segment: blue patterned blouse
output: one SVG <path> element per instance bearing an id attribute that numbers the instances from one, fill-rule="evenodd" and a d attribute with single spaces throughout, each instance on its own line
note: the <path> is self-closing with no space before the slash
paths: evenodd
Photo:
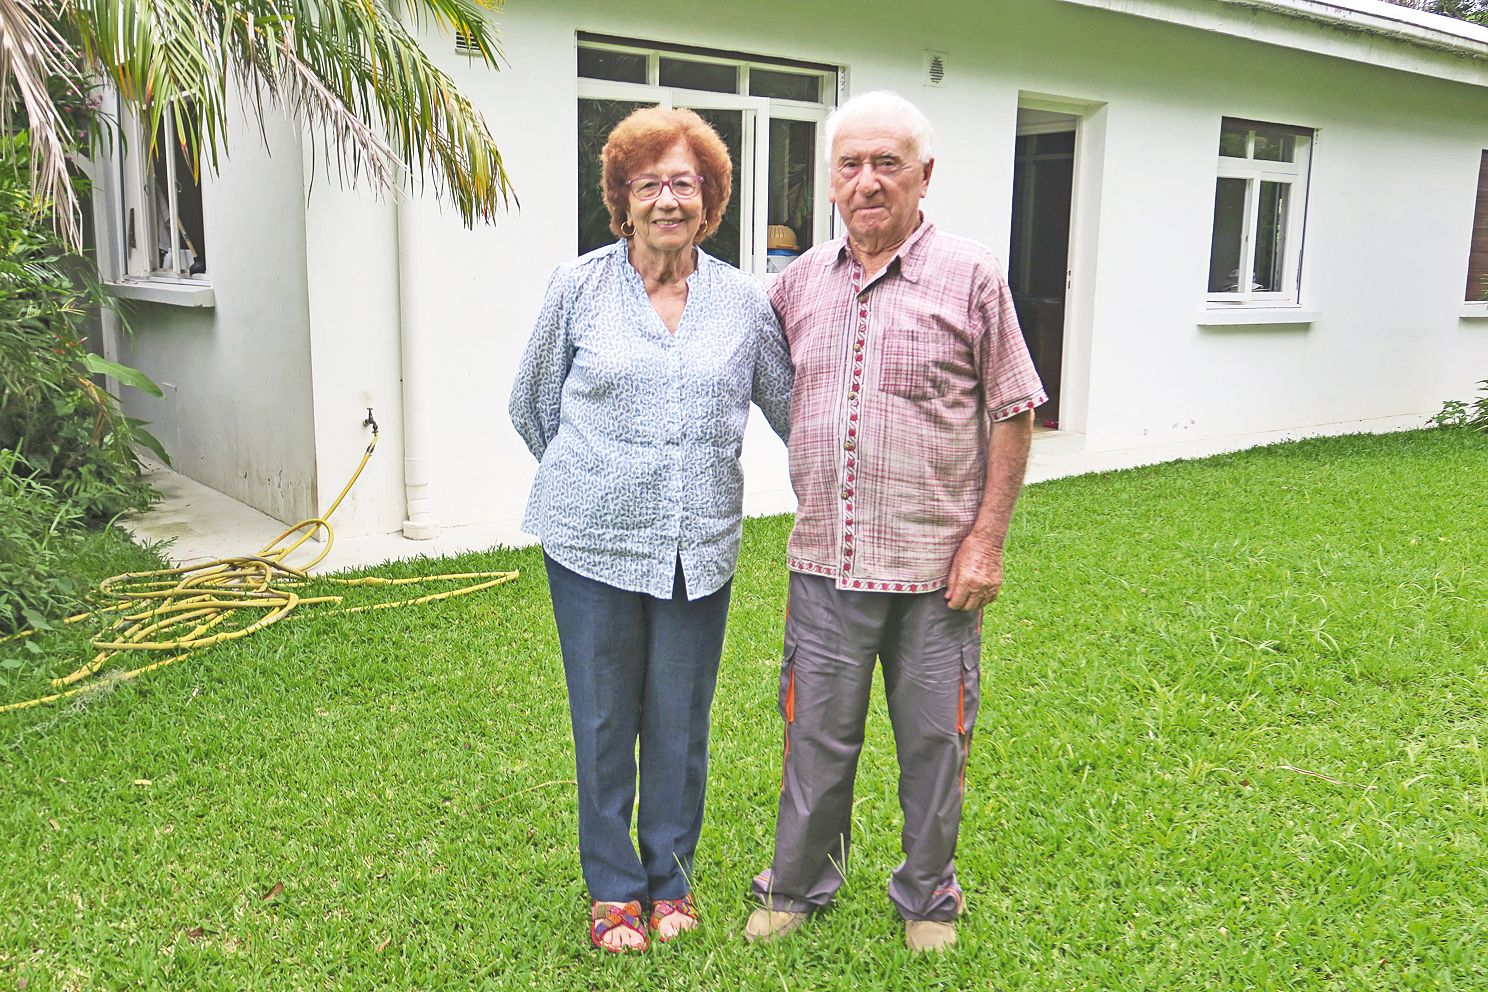
<path id="1" fill-rule="evenodd" d="M 684 312 L 674 336 L 654 310 L 622 240 L 559 267 L 553 275 L 513 387 L 509 409 L 515 427 L 539 462 L 523 525 L 556 561 L 581 575 L 624 589 L 670 599 L 679 556 L 690 600 L 719 590 L 735 571 L 741 535 L 743 477 L 739 457 L 751 399 L 760 406 L 777 435 L 787 437 L 793 375 L 785 339 L 764 294 L 752 278 L 699 250 Z"/>

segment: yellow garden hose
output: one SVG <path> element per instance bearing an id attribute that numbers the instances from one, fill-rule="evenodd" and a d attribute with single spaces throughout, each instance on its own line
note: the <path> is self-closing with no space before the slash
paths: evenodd
<path id="1" fill-rule="evenodd" d="M 369 410 L 365 423 L 374 433 L 354 473 L 323 516 L 303 520 L 280 534 L 252 556 L 227 558 L 183 567 L 117 575 L 101 582 L 100 592 L 118 601 L 65 619 L 65 625 L 115 613 L 121 613 L 92 643 L 94 658 L 71 673 L 51 681 L 57 693 L 0 706 L 0 713 L 46 704 L 88 691 L 92 686 L 76 684 L 103 670 L 115 656 L 127 652 L 158 652 L 168 656 L 112 677 L 111 681 L 128 680 L 174 663 L 196 651 L 252 634 L 287 617 L 299 606 L 341 604 L 341 595 L 303 596 L 297 592 L 311 580 L 310 571 L 329 554 L 335 533 L 327 522 L 353 487 L 377 446 L 378 427 Z M 346 607 L 329 613 L 354 613 L 427 603 L 467 595 L 515 580 L 520 572 L 471 572 L 396 579 L 374 576 L 346 579 L 331 577 L 319 580 L 345 586 L 403 586 L 461 581 L 469 584 L 409 599 Z M 311 561 L 295 568 L 284 561 L 317 533 L 324 530 L 325 544 Z M 35 635 L 35 630 L 24 630 L 0 639 L 0 643 Z"/>

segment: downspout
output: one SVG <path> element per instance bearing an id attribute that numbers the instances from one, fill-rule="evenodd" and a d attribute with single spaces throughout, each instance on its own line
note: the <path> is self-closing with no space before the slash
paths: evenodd
<path id="1" fill-rule="evenodd" d="M 438 536 L 440 529 L 435 519 L 432 479 L 433 421 L 431 401 L 436 394 L 435 386 L 429 380 L 431 363 L 417 329 L 418 298 L 416 288 L 419 277 L 417 261 L 420 257 L 416 242 L 417 221 L 413 216 L 414 205 L 409 194 L 395 194 L 394 233 L 397 262 L 404 470 L 406 514 L 402 527 L 404 538 L 412 540 L 429 540 Z"/>

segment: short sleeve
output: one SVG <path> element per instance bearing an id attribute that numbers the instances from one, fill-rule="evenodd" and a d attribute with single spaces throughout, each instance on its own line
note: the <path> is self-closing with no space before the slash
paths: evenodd
<path id="1" fill-rule="evenodd" d="M 1048 397 L 1034 366 L 1019 324 L 1008 284 L 997 261 L 989 255 L 986 260 L 983 278 L 979 279 L 976 298 L 977 320 L 981 326 L 980 373 L 988 419 L 997 422 L 1030 410 L 1047 401 Z"/>

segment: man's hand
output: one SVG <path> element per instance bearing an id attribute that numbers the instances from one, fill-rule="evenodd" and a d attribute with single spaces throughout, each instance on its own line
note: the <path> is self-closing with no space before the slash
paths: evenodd
<path id="1" fill-rule="evenodd" d="M 946 597 L 949 607 L 956 610 L 976 611 L 996 599 L 1003 581 L 1002 548 L 997 544 L 972 532 L 961 543 L 953 559 L 950 569 Z"/>

